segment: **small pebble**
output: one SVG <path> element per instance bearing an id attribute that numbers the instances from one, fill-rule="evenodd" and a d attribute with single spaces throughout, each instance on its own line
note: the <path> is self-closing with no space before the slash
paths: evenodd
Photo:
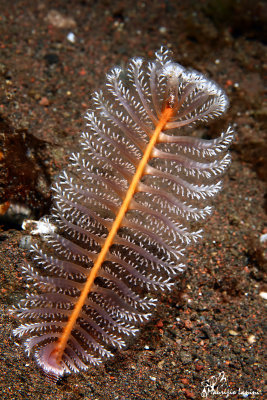
<path id="1" fill-rule="evenodd" d="M 233 330 L 229 330 L 229 334 L 232 336 L 236 336 L 239 334 L 237 332 Z"/>
<path id="2" fill-rule="evenodd" d="M 77 25 L 75 21 L 72 17 L 69 17 L 65 16 L 56 10 L 53 9 L 49 11 L 46 17 L 46 20 L 47 22 L 55 27 L 60 28 L 72 28 L 76 26 Z"/>
<path id="3" fill-rule="evenodd" d="M 29 250 L 31 246 L 32 242 L 32 238 L 31 235 L 25 235 L 20 241 L 19 246 L 20 248 Z"/>
<path id="4" fill-rule="evenodd" d="M 50 103 L 47 97 L 42 97 L 40 101 L 39 102 L 40 105 L 45 106 L 49 106 Z"/>
<path id="5" fill-rule="evenodd" d="M 76 39 L 75 34 L 71 32 L 69 32 L 67 36 L 67 40 L 72 43 L 75 43 Z"/>
<path id="6" fill-rule="evenodd" d="M 255 343 L 256 342 L 256 338 L 255 335 L 250 335 L 247 339 L 248 343 L 251 344 Z"/>
<path id="7" fill-rule="evenodd" d="M 167 32 L 167 28 L 163 26 L 159 28 L 159 32 L 162 34 L 166 34 Z"/>
<path id="8" fill-rule="evenodd" d="M 267 233 L 263 234 L 260 236 L 260 243 L 265 243 L 263 242 L 267 241 Z"/>

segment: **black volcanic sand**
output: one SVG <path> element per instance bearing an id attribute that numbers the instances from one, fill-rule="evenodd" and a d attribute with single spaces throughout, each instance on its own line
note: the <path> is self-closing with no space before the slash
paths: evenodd
<path id="1" fill-rule="evenodd" d="M 160 399 L 202 399 L 205 382 L 213 376 L 224 376 L 226 380 L 222 388 L 227 394 L 208 393 L 206 399 L 264 399 L 263 360 L 264 299 L 262 293 L 267 291 L 264 276 L 266 265 L 266 243 L 263 235 L 267 233 L 265 185 L 266 175 L 266 144 L 264 133 L 267 111 L 263 103 L 263 75 L 266 70 L 266 4 L 262 1 L 137 1 L 62 1 L 2 1 L 0 5 L 0 144 L 0 189 L 2 211 L 8 203 L 20 206 L 2 216 L 0 220 L 1 277 L 0 388 L 1 399 L 133 400 Z M 124 66 L 130 56 L 152 57 L 161 44 L 173 50 L 175 61 L 207 74 L 227 91 L 231 106 L 227 115 L 202 130 L 207 137 L 215 137 L 231 123 L 236 129 L 237 139 L 231 149 L 233 163 L 225 179 L 224 190 L 215 201 L 216 210 L 205 226 L 204 241 L 188 249 L 187 261 L 188 268 L 182 277 L 177 278 L 177 285 L 173 293 L 160 296 L 158 308 L 152 320 L 141 329 L 141 333 L 124 351 L 117 351 L 114 358 L 101 366 L 63 379 L 55 385 L 48 382 L 33 360 L 28 359 L 19 340 L 13 338 L 11 331 L 19 324 L 6 311 L 29 291 L 29 286 L 23 281 L 19 266 L 28 254 L 29 237 L 20 228 L 24 216 L 37 219 L 48 212 L 51 202 L 50 184 L 61 169 L 67 165 L 69 152 L 78 150 L 79 133 L 83 128 L 83 116 L 89 104 L 90 94 L 104 82 L 107 69 L 117 64 Z"/>

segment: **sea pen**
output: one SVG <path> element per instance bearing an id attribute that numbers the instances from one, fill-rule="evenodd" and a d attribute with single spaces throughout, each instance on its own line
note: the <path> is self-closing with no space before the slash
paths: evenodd
<path id="1" fill-rule="evenodd" d="M 205 122 L 222 114 L 228 106 L 226 95 L 217 85 L 198 72 L 188 70 L 173 62 L 169 51 L 162 48 L 155 55 L 155 61 L 147 62 L 139 57 L 131 59 L 127 69 L 114 67 L 107 76 L 107 82 L 103 89 L 93 94 L 94 110 L 89 110 L 86 116 L 88 130 L 81 135 L 81 153 L 71 155 L 69 170 L 62 172 L 54 187 L 54 205 L 50 217 L 37 222 L 36 232 L 42 237 L 42 245 L 32 247 L 33 262 L 24 264 L 23 273 L 39 288 L 39 294 L 28 294 L 12 312 L 26 322 L 14 330 L 15 335 L 26 337 L 25 342 L 27 354 L 34 352 L 38 365 L 49 375 L 56 379 L 66 373 L 87 369 L 90 364 L 99 364 L 102 360 L 112 356 L 112 347 L 122 348 L 125 344 L 124 337 L 137 333 L 140 322 L 147 320 L 156 304 L 156 292 L 172 288 L 175 276 L 184 269 L 183 258 L 185 247 L 201 237 L 202 229 L 192 230 L 192 223 L 206 218 L 211 212 L 211 207 L 205 203 L 221 189 L 220 178 L 230 164 L 230 157 L 227 151 L 233 139 L 233 133 L 230 127 L 218 139 L 206 140 L 188 135 L 188 128 L 198 122 Z"/>

